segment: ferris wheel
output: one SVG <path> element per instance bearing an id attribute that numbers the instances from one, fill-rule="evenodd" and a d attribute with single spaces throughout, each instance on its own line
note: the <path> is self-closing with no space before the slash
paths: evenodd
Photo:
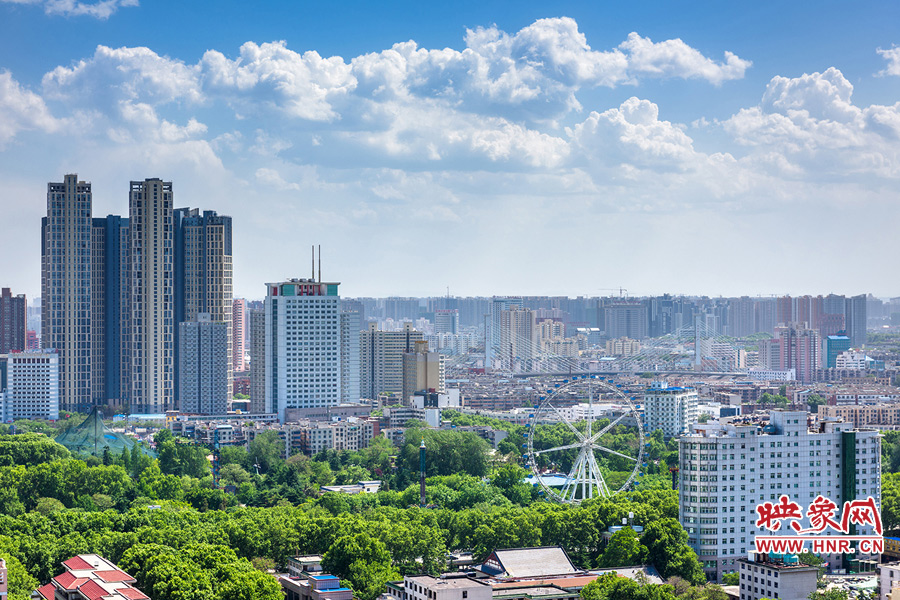
<path id="1" fill-rule="evenodd" d="M 645 447 L 643 427 L 639 411 L 627 396 L 616 386 L 595 376 L 586 375 L 564 380 L 545 396 L 541 396 L 528 422 L 525 460 L 546 497 L 563 503 L 578 504 L 583 500 L 598 497 L 610 497 L 621 491 L 629 489 L 641 474 Z M 612 420 L 598 429 L 594 406 L 601 403 L 611 405 Z M 562 443 L 552 444 L 543 434 L 554 423 L 564 424 Z M 568 473 L 563 477 L 546 475 L 546 469 L 555 469 Z M 561 408 L 562 403 L 582 408 L 575 410 Z M 579 411 L 583 413 L 583 419 L 577 416 Z"/>

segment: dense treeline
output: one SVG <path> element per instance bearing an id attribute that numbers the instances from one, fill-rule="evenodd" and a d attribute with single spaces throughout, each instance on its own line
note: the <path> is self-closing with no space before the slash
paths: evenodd
<path id="1" fill-rule="evenodd" d="M 412 429 L 399 452 L 383 437 L 362 451 L 279 458 L 282 446 L 275 433 L 260 434 L 247 448 L 223 447 L 215 464 L 220 485 L 216 486 L 209 450 L 172 437 L 166 430 L 156 436 L 158 460 L 138 451 L 104 452 L 102 457 L 77 457 L 39 434 L 0 437 L 0 554 L 9 561 L 12 597 L 18 599 L 60 571 L 60 562 L 78 553 L 96 552 L 114 561 L 138 578 L 138 586 L 156 600 L 281 598 L 276 581 L 258 568 L 283 566 L 292 554 L 322 553 L 326 568 L 348 582 L 362 600 L 374 599 L 386 581 L 417 572 L 441 573 L 449 549 L 471 549 L 480 559 L 496 548 L 547 545 L 562 545 L 577 565 L 586 568 L 652 561 L 663 574 L 701 583 L 704 577 L 696 556 L 686 545 L 686 534 L 677 522 L 677 496 L 661 483 L 664 477 L 646 478 L 641 488 L 610 500 L 593 500 L 576 507 L 541 502 L 536 490 L 522 481 L 527 472 L 512 460 L 488 457 L 488 445 L 472 433 Z M 382 479 L 386 486 L 377 494 L 353 496 L 329 493 L 319 497 L 320 486 L 366 479 Z M 418 445 L 425 438 L 428 451 L 427 509 L 418 507 Z M 627 528 L 607 547 L 602 533 L 632 512 L 634 523 L 645 526 L 642 536 Z M 221 485 L 233 485 L 236 493 L 225 493 Z"/>

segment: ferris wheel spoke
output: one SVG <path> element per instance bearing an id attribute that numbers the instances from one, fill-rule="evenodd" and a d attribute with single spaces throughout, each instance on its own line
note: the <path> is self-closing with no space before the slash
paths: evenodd
<path id="1" fill-rule="evenodd" d="M 547 402 L 547 406 L 550 407 L 559 418 L 576 436 L 579 441 L 584 441 L 585 437 L 582 433 L 577 430 L 572 422 L 554 406 L 549 402 Z"/>
<path id="2" fill-rule="evenodd" d="M 610 423 L 600 431 L 595 434 L 588 439 L 592 443 L 596 441 L 601 436 L 606 433 L 628 415 L 627 411 Z"/>
<path id="3" fill-rule="evenodd" d="M 592 448 L 606 452 L 611 454 L 616 455 L 634 462 L 638 462 L 636 458 L 623 454 L 600 445 L 596 444 L 592 444 Z"/>
<path id="4" fill-rule="evenodd" d="M 535 456 L 546 453 L 550 452 L 567 450 L 571 449 L 580 448 L 584 446 L 584 442 L 580 442 L 571 444 L 558 447 L 552 448 L 536 451 L 533 453 Z"/>

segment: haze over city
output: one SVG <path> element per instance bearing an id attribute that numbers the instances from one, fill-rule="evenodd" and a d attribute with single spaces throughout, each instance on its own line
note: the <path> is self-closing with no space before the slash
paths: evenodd
<path id="1" fill-rule="evenodd" d="M 644 3 L 627 7 L 566 3 L 479 4 L 426 7 L 412 3 L 311 6 L 275 2 L 252 8 L 240 3 L 3 1 L 0 7 L 0 174 L 4 181 L 0 251 L 19 260 L 4 266 L 5 283 L 34 297 L 39 296 L 39 219 L 46 211 L 46 184 L 72 172 L 93 183 L 94 215 L 127 213 L 128 181 L 156 177 L 173 182 L 175 206 L 209 207 L 234 218 L 235 297 L 262 298 L 265 282 L 307 275 L 310 243 L 323 244 L 324 277 L 340 281 L 345 296 L 435 295 L 521 294 L 607 295 L 621 286 L 634 295 L 673 293 L 727 295 L 900 293 L 882 267 L 893 251 L 900 171 L 900 55 L 896 3 L 880 2 L 856 8 L 824 3 L 812 13 L 802 6 Z"/>

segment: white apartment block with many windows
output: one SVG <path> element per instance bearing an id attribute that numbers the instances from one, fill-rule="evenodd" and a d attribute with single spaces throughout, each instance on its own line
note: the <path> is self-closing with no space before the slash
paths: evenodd
<path id="1" fill-rule="evenodd" d="M 339 404 L 341 395 L 340 326 L 340 299 L 338 295 L 338 283 L 328 283 L 306 279 L 295 279 L 285 282 L 267 284 L 268 293 L 265 302 L 265 405 L 275 409 L 281 422 L 285 422 L 285 410 L 293 408 L 312 408 Z"/>
<path id="2" fill-rule="evenodd" d="M 672 437 L 688 433 L 692 424 L 698 421 L 698 394 L 693 388 L 677 387 L 668 387 L 665 381 L 654 382 L 645 392 L 644 397 L 645 421 L 650 431 L 662 430 L 665 437 Z"/>
<path id="3" fill-rule="evenodd" d="M 807 412 L 773 410 L 768 426 L 733 423 L 727 419 L 693 427 L 694 432 L 679 439 L 679 519 L 689 536 L 689 544 L 697 553 L 705 572 L 712 581 L 721 580 L 721 574 L 738 570 L 738 561 L 754 549 L 754 536 L 772 533 L 756 527 L 756 505 L 765 502 L 778 502 L 782 494 L 800 505 L 805 515 L 807 508 L 819 494 L 842 507 L 844 501 L 873 497 L 880 507 L 881 474 L 879 433 L 875 430 L 858 430 L 850 423 L 831 421 L 820 422 L 814 432 L 807 427 Z M 857 528 L 858 535 L 872 534 L 871 526 Z M 825 555 L 825 560 L 840 561 L 843 557 Z M 783 526 L 779 534 L 793 534 L 793 530 Z M 803 528 L 809 528 L 809 520 L 805 517 L 801 522 Z"/>

